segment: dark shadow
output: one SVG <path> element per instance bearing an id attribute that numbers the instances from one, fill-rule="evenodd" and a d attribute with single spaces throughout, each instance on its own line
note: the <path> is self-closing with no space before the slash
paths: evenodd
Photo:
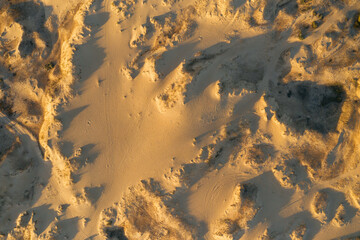
<path id="1" fill-rule="evenodd" d="M 79 217 L 76 217 L 72 218 L 60 221 L 56 224 L 58 229 L 58 239 L 74 239 L 74 238 L 78 232 L 79 229 L 78 228 Z"/>
<path id="2" fill-rule="evenodd" d="M 221 55 L 228 50 L 230 47 L 228 43 L 220 42 L 202 51 L 199 56 L 195 56 L 191 58 L 186 59 L 183 69 L 186 72 L 192 75 L 192 79 L 190 83 L 186 85 L 186 92 L 184 93 L 185 97 L 184 102 L 185 104 L 198 96 L 199 92 L 203 92 L 206 88 L 214 82 L 219 79 L 209 79 L 209 77 L 203 77 L 204 70 L 210 67 L 218 68 L 219 63 L 213 63 L 216 59 L 216 57 Z"/>
<path id="3" fill-rule="evenodd" d="M 70 174 L 70 178 L 72 182 L 73 184 L 74 182 L 74 184 L 79 182 L 80 181 L 82 176 L 84 173 L 77 173 L 71 172 Z"/>
<path id="4" fill-rule="evenodd" d="M 4 140 L 1 145 L 5 144 L 3 147 L 3 151 L 7 150 L 8 155 L 4 156 L 4 160 L 0 165 L 0 180 L 1 184 L 0 199 L 0 231 L 7 233 L 16 226 L 16 220 L 22 212 L 24 219 L 26 225 L 27 215 L 31 216 L 32 212 L 35 212 L 34 219 L 41 218 L 41 225 L 47 226 L 51 222 L 50 218 L 53 218 L 53 211 L 49 209 L 49 205 L 44 205 L 33 209 L 29 209 L 40 197 L 42 191 L 47 184 L 51 175 L 51 162 L 44 162 L 40 147 L 37 142 L 33 141 L 29 136 L 21 132 L 20 126 L 13 128 L 20 140 L 9 148 L 10 145 L 6 145 Z M 10 125 L 11 120 L 6 117 L 0 118 L 1 125 L 0 131 L 6 131 L 5 125 Z M 47 215 L 43 219 L 40 215 L 42 211 Z M 39 227 L 37 231 L 40 232 L 45 229 Z M 37 216 L 37 212 L 40 212 Z"/>
<path id="5" fill-rule="evenodd" d="M 16 136 L 9 131 L 10 130 L 5 127 L 7 126 L 3 124 L 0 118 L 0 137 L 1 141 L 0 148 L 0 168 L 2 163 L 2 162 L 11 151 L 13 146 L 14 145 L 16 140 Z"/>
<path id="6" fill-rule="evenodd" d="M 253 219 L 249 223 L 250 229 L 261 223 L 266 219 L 266 222 L 271 223 L 268 227 L 268 233 L 270 238 L 276 238 L 281 237 L 284 232 L 288 231 L 288 226 L 293 229 L 304 224 L 306 228 L 304 239 L 311 239 L 321 230 L 321 223 L 317 220 L 313 218 L 310 212 L 304 211 L 285 218 L 276 213 L 280 213 L 286 205 L 290 203 L 292 196 L 296 190 L 292 189 L 286 189 L 282 187 L 274 176 L 272 172 L 266 172 L 246 182 L 254 184 L 258 187 L 258 199 L 262 199 L 259 210 Z"/>
<path id="7" fill-rule="evenodd" d="M 94 150 L 95 146 L 95 144 L 88 144 L 80 148 L 81 150 L 81 155 L 76 157 L 73 157 L 74 151 L 74 144 L 71 142 L 67 141 L 63 141 L 59 143 L 60 150 L 62 155 L 68 158 L 70 158 L 70 160 L 77 161 L 80 166 L 81 167 L 82 167 L 89 163 L 93 163 L 97 157 L 98 157 L 99 153 L 98 151 Z"/>
<path id="8" fill-rule="evenodd" d="M 193 192 L 188 187 L 182 188 L 177 187 L 173 193 L 169 195 L 166 190 L 162 187 L 160 183 L 152 178 L 148 180 L 143 180 L 141 181 L 145 188 L 152 192 L 156 192 L 157 195 L 162 197 L 162 200 L 167 207 L 170 211 L 170 213 L 177 217 L 183 222 L 190 226 L 197 226 L 196 236 L 193 235 L 193 239 L 204 239 L 204 235 L 209 231 L 205 222 L 197 220 L 194 216 L 191 215 L 188 206 L 189 205 L 188 201 Z M 139 204 L 142 205 L 143 203 Z"/>
<path id="9" fill-rule="evenodd" d="M 347 11 L 346 18 L 349 19 L 347 26 L 348 25 L 350 24 L 349 29 L 349 33 L 348 33 L 350 37 L 354 37 L 358 35 L 360 32 L 360 25 L 358 21 L 358 20 L 360 13 L 359 11 L 354 10 L 350 10 L 348 13 Z M 346 26 L 346 23 L 345 24 Z"/>
<path id="10" fill-rule="evenodd" d="M 52 209 L 50 209 L 51 205 L 49 204 L 45 205 L 44 205 L 28 210 L 28 212 L 32 212 L 34 213 L 34 217 L 33 217 L 36 224 L 36 229 L 35 231 L 37 235 L 40 235 L 54 220 L 57 215 L 57 213 Z"/>
<path id="11" fill-rule="evenodd" d="M 263 13 L 263 18 L 271 23 L 273 23 L 277 16 L 279 12 L 279 11 L 284 10 L 287 14 L 292 15 L 298 14 L 297 13 L 298 9 L 298 5 L 297 1 L 289 0 L 282 1 L 276 0 L 268 0 L 266 4 Z"/>
<path id="12" fill-rule="evenodd" d="M 71 123 L 74 119 L 77 116 L 84 110 L 89 106 L 87 105 L 85 106 L 79 107 L 66 112 L 64 112 L 58 115 L 58 119 L 61 121 L 62 125 L 62 131 L 64 132 L 69 128 Z"/>
<path id="13" fill-rule="evenodd" d="M 102 0 L 97 0 L 92 3 L 89 12 L 95 11 L 95 13 L 87 15 L 84 20 L 84 23 L 91 28 L 91 32 L 84 31 L 84 35 L 92 34 L 88 42 L 76 47 L 77 50 L 74 53 L 74 62 L 77 62 L 77 70 L 80 75 L 80 83 L 87 80 L 95 71 L 99 69 L 104 62 L 106 56 L 105 49 L 99 46 L 98 41 L 102 36 L 98 36 L 100 31 L 102 30 L 102 26 L 108 21 L 109 17 L 109 12 L 101 12 L 102 8 Z"/>
<path id="14" fill-rule="evenodd" d="M 234 8 L 235 9 L 236 9 L 240 7 L 246 3 L 246 0 L 234 0 L 230 2 L 232 3 L 231 4 Z"/>
<path id="15" fill-rule="evenodd" d="M 131 72 L 131 76 L 134 80 L 140 72 L 140 70 L 144 65 L 144 59 L 153 54 L 161 47 L 165 47 L 168 49 L 164 52 L 160 54 L 155 64 L 155 69 L 161 79 L 166 76 L 177 67 L 186 56 L 193 52 L 195 48 L 198 43 L 198 41 L 187 43 L 180 44 L 176 39 L 172 41 L 173 46 L 170 47 L 163 38 L 172 39 L 174 35 L 179 34 L 175 24 L 171 27 L 167 26 L 167 22 L 176 23 L 178 15 L 173 12 L 166 12 L 166 13 L 156 16 L 152 18 L 157 24 L 163 27 L 166 26 L 163 30 L 162 35 L 154 36 L 155 31 L 154 27 L 149 18 L 147 19 L 145 24 L 141 25 L 146 28 L 147 28 L 146 39 L 149 40 L 153 38 L 157 42 L 155 46 L 138 44 L 137 45 L 135 40 L 132 44 L 137 46 L 140 50 L 137 56 L 133 60 L 130 68 Z M 186 34 L 186 38 L 190 38 L 193 34 L 198 25 L 194 22 L 192 22 L 190 29 Z"/>
<path id="16" fill-rule="evenodd" d="M 113 227 L 105 227 L 104 230 L 103 230 L 107 239 L 124 240 L 128 240 L 128 239 L 125 234 L 124 229 L 123 227 L 111 226 Z"/>
<path id="17" fill-rule="evenodd" d="M 171 209 L 174 214 L 178 216 L 182 216 L 183 217 L 179 217 L 182 221 L 192 226 L 196 226 L 197 231 L 195 236 L 194 237 L 193 235 L 194 239 L 204 240 L 205 238 L 206 233 L 209 231 L 208 226 L 204 221 L 197 220 L 195 217 L 190 214 L 189 205 L 189 200 L 192 193 L 189 189 L 177 188 L 171 198 L 165 201 L 165 204 Z M 182 210 L 177 210 L 180 209 Z"/>
<path id="18" fill-rule="evenodd" d="M 2 62 L 1 64 L 0 62 L 0 87 L 3 88 L 7 86 L 8 87 L 6 83 L 5 84 L 4 80 L 7 79 L 11 78 L 12 74 L 9 69 L 10 68 L 5 67 Z M 0 54 L 4 54 L 5 53 L 1 50 L 0 49 Z M 0 38 L 1 40 L 1 36 Z"/>
<path id="19" fill-rule="evenodd" d="M 246 118 L 243 120 L 247 120 L 249 124 L 249 128 L 252 134 L 255 134 L 259 128 L 259 123 L 260 117 L 256 114 L 253 112 L 254 104 L 260 99 L 261 95 L 259 94 L 249 94 L 244 96 L 242 100 L 235 104 L 233 114 L 234 118 L 236 116 L 239 121 L 242 115 Z M 226 97 L 223 101 L 227 101 Z"/>
<path id="20" fill-rule="evenodd" d="M 207 150 L 205 146 L 199 160 L 203 161 L 199 163 L 188 163 L 182 165 L 183 169 L 183 173 L 186 177 L 182 181 L 190 188 L 194 185 L 208 173 L 213 171 L 222 169 L 228 162 L 236 147 L 239 143 L 243 137 L 243 129 L 239 128 L 238 124 L 240 119 L 235 119 L 227 124 L 226 131 L 226 135 L 225 139 L 217 143 L 212 150 L 214 153 L 210 155 L 207 152 Z M 209 131 L 195 138 L 197 142 L 201 142 L 202 138 L 208 137 L 209 135 L 214 133 L 214 131 Z"/>
<path id="21" fill-rule="evenodd" d="M 84 160 L 85 160 L 85 163 L 94 163 L 95 159 L 98 157 L 99 153 L 98 151 L 93 148 L 95 148 L 95 144 L 87 144 L 80 149 L 82 149 L 82 153 L 85 157 L 86 156 Z"/>
<path id="22" fill-rule="evenodd" d="M 104 188 L 103 186 L 98 186 L 100 187 L 85 187 L 84 189 L 86 196 L 91 202 L 93 204 L 95 204 L 101 196 L 103 192 Z"/>
<path id="23" fill-rule="evenodd" d="M 295 192 L 293 189 L 286 189 L 281 186 L 276 178 L 275 178 L 273 173 L 270 171 L 262 174 L 245 182 L 255 184 L 258 188 L 258 199 L 267 200 L 260 203 L 261 207 L 257 214 L 251 222 L 251 226 L 255 226 L 259 223 L 263 221 L 264 219 L 268 219 L 270 223 L 280 224 L 286 220 L 278 214 L 273 213 L 278 213 L 282 210 L 283 206 L 290 202 L 292 194 Z"/>
<path id="24" fill-rule="evenodd" d="M 81 148 L 81 155 L 79 156 L 71 157 L 69 160 L 70 164 L 76 169 L 79 170 L 86 166 L 88 164 L 92 164 L 98 156 L 99 152 L 93 148 L 95 148 L 95 144 L 88 144 L 82 147 Z M 75 171 L 71 173 L 71 178 L 74 184 L 81 180 L 81 176 L 85 173 L 84 172 L 80 173 L 77 171 Z M 74 144 L 68 143 L 69 146 Z"/>
<path id="25" fill-rule="evenodd" d="M 33 34 L 38 33 L 40 39 L 44 41 L 46 45 L 46 52 L 44 58 L 49 55 L 53 47 L 52 36 L 49 30 L 45 26 L 46 21 L 45 8 L 42 3 L 36 3 L 32 1 L 27 1 L 23 2 L 17 3 L 10 5 L 10 10 L 11 14 L 15 21 L 21 25 L 24 32 L 22 38 L 22 40 L 19 46 L 19 50 L 21 57 L 25 57 L 31 55 L 36 48 L 35 41 Z M 51 15 L 52 9 L 51 7 L 46 7 L 48 12 L 50 12 L 49 16 Z"/>
<path id="26" fill-rule="evenodd" d="M 177 214 L 185 216 L 183 220 L 184 221 L 194 226 L 197 226 L 197 239 L 204 239 L 209 230 L 207 224 L 204 222 L 196 220 L 190 213 L 188 209 L 188 200 L 192 193 L 190 189 L 196 184 L 205 176 L 215 170 L 219 170 L 225 166 L 229 161 L 231 156 L 243 137 L 243 129 L 238 126 L 239 119 L 231 121 L 227 126 L 226 131 L 227 137 L 222 141 L 214 145 L 212 150 L 214 153 L 210 155 L 204 147 L 200 158 L 201 162 L 185 164 L 182 165 L 182 172 L 180 181 L 185 185 L 181 187 L 177 187 L 175 191 L 167 201 L 166 199 L 166 205 L 175 210 L 177 209 L 181 209 L 181 213 Z M 202 138 L 214 133 L 215 129 L 197 137 L 196 141 L 201 143 Z"/>
<path id="27" fill-rule="evenodd" d="M 70 204 L 63 204 L 59 206 L 61 210 L 61 213 L 58 212 L 58 216 L 64 216 L 67 210 L 70 206 Z"/>
<path id="28" fill-rule="evenodd" d="M 73 86 L 81 91 L 82 85 L 93 73 L 99 69 L 104 62 L 106 56 L 105 49 L 99 46 L 97 42 L 103 36 L 97 36 L 102 29 L 103 25 L 109 20 L 109 12 L 102 12 L 103 8 L 103 0 L 95 0 L 90 7 L 89 14 L 84 18 L 84 23 L 91 28 L 91 32 L 84 32 L 85 36 L 91 33 L 91 36 L 86 43 L 76 47 L 76 51 L 74 53 L 74 62 L 78 63 L 76 68 L 80 75 L 80 78 L 78 82 L 78 86 Z M 91 144 L 81 147 L 81 156 L 70 158 L 74 151 L 73 146 L 74 144 L 70 142 L 63 142 L 62 154 L 70 159 L 68 160 L 78 169 L 83 167 L 88 163 L 93 163 L 98 156 L 98 152 L 94 152 L 93 149 L 95 145 Z M 72 120 L 79 114 L 89 106 L 86 105 L 60 114 L 59 119 L 62 123 L 62 133 L 69 129 Z M 71 178 L 74 184 L 80 181 L 82 175 L 76 171 L 71 173 Z"/>
<path id="29" fill-rule="evenodd" d="M 72 155 L 74 151 L 74 146 L 72 142 L 66 141 L 61 141 L 59 144 L 60 151 L 63 156 L 67 158 L 70 158 Z"/>
<path id="30" fill-rule="evenodd" d="M 327 193 L 327 199 L 326 208 L 324 209 L 326 216 L 327 221 L 330 222 L 336 215 L 336 211 L 340 205 L 341 204 L 343 205 L 345 213 L 344 216 L 342 216 L 344 223 L 349 223 L 353 217 L 355 217 L 357 210 L 356 208 L 352 207 L 346 199 L 346 197 L 344 193 L 335 190 L 330 188 L 327 188 L 320 191 Z"/>
<path id="31" fill-rule="evenodd" d="M 344 132 L 341 132 L 338 138 L 337 144 L 336 145 L 328 154 L 326 158 L 326 162 L 329 166 L 333 165 L 336 160 L 336 154 L 338 151 L 341 145 L 344 141 Z"/>
<path id="32" fill-rule="evenodd" d="M 219 93 L 222 99 L 226 98 L 230 94 L 239 94 L 244 90 L 253 92 L 257 92 L 259 88 L 259 84 L 263 81 L 269 71 L 275 71 L 268 67 L 272 65 L 269 61 L 269 56 L 265 53 L 268 51 L 269 39 L 276 39 L 280 43 L 275 48 L 281 48 L 281 44 L 285 44 L 288 48 L 297 47 L 300 43 L 287 43 L 286 40 L 289 36 L 291 32 L 280 32 L 273 30 L 267 33 L 248 38 L 232 38 L 229 43 L 224 42 L 218 43 L 204 50 L 199 54 L 185 61 L 184 70 L 192 75 L 192 81 L 186 85 L 185 99 L 184 102 L 185 104 L 198 96 L 210 85 L 219 80 Z M 217 56 L 226 56 L 228 60 L 224 61 Z"/>
<path id="33" fill-rule="evenodd" d="M 79 167 L 80 168 L 84 167 L 86 164 L 90 164 L 93 163 L 98 156 L 99 154 L 100 153 L 93 148 L 95 148 L 95 144 L 88 144 L 82 147 L 81 148 L 81 155 L 76 157 L 72 157 L 70 160 L 70 162 L 76 162 L 76 163 Z M 71 144 L 70 142 L 69 146 Z"/>
<path id="34" fill-rule="evenodd" d="M 198 42 L 190 42 L 192 43 L 187 43 L 179 45 L 168 50 L 164 52 L 158 60 L 156 60 L 155 66 L 156 72 L 158 72 L 160 76 L 161 77 L 165 77 L 181 64 L 181 63 L 189 54 L 193 52 Z"/>
<path id="35" fill-rule="evenodd" d="M 95 234 L 91 236 L 86 238 L 85 240 L 94 240 L 97 236 L 98 238 L 98 234 Z M 126 240 L 126 239 L 125 238 L 125 240 Z"/>
<path id="36" fill-rule="evenodd" d="M 56 217 L 56 213 L 54 210 L 50 209 L 51 205 L 49 203 L 48 205 L 44 205 L 31 209 L 29 209 L 22 214 L 19 218 L 17 222 L 18 226 L 21 227 L 25 227 L 33 223 L 30 223 L 31 217 L 34 224 L 35 222 L 35 231 L 37 235 L 40 235 L 50 224 L 55 218 Z"/>
<path id="37" fill-rule="evenodd" d="M 306 229 L 303 239 L 314 239 L 314 237 L 318 234 L 322 227 L 322 226 L 321 222 L 316 219 L 314 219 L 310 212 L 306 211 L 304 211 L 293 215 L 285 219 L 286 220 L 284 224 L 284 225 L 287 223 L 291 223 L 292 227 L 292 230 L 295 230 L 297 226 L 303 225 L 307 228 Z"/>
<path id="38" fill-rule="evenodd" d="M 352 233 L 341 237 L 339 238 L 333 238 L 330 240 L 359 240 L 360 238 L 360 231 L 359 231 Z"/>
<path id="39" fill-rule="evenodd" d="M 278 119 L 297 132 L 302 133 L 306 130 L 310 130 L 325 134 L 336 131 L 336 129 L 341 113 L 342 106 L 346 98 L 346 93 L 341 85 L 323 85 L 308 81 L 303 81 L 299 82 L 291 82 L 286 84 L 282 83 L 277 86 L 277 90 L 272 92 L 273 97 L 275 98 L 279 108 L 276 114 Z"/>

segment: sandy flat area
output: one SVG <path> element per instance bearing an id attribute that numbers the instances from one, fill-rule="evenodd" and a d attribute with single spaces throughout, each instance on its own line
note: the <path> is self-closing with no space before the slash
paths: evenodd
<path id="1" fill-rule="evenodd" d="M 360 239 L 360 0 L 42 0 L 0 0 L 0 240 L 75 239 L 155 240 L 162 239 L 251 240 Z"/>

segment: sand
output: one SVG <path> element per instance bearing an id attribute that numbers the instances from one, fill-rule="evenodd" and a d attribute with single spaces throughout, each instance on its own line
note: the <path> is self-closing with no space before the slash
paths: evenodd
<path id="1" fill-rule="evenodd" d="M 35 0 L 0 0 L 0 154 L 0 239 L 204 239 L 209 240 L 254 239 L 358 239 L 360 233 L 360 0 Z"/>

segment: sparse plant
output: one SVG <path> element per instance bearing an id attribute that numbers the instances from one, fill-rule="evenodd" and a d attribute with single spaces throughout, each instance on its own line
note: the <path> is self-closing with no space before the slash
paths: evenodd
<path id="1" fill-rule="evenodd" d="M 298 33 L 298 37 L 300 40 L 304 40 L 305 38 L 303 33 L 300 29 Z"/>
<path id="2" fill-rule="evenodd" d="M 313 16 L 316 16 L 318 19 L 323 20 L 324 16 L 324 15 L 314 10 L 313 12 Z"/>
<path id="3" fill-rule="evenodd" d="M 312 0 L 300 0 L 299 3 L 300 11 L 303 12 L 307 12 L 307 11 L 311 10 L 312 6 L 311 8 L 312 4 Z"/>
<path id="4" fill-rule="evenodd" d="M 318 23 L 315 21 L 313 21 L 311 27 L 312 25 L 313 30 L 314 29 L 318 28 Z"/>
<path id="5" fill-rule="evenodd" d="M 356 28 L 360 28 L 360 13 L 358 13 L 356 19 L 354 23 L 354 27 Z"/>
<path id="6" fill-rule="evenodd" d="M 342 85 L 341 84 L 337 84 L 333 86 L 332 87 L 333 92 L 337 95 L 336 96 L 335 98 L 336 102 L 342 102 L 344 97 L 345 91 Z"/>
<path id="7" fill-rule="evenodd" d="M 55 63 L 51 62 L 47 64 L 46 63 L 45 68 L 48 72 L 49 71 L 55 67 Z"/>

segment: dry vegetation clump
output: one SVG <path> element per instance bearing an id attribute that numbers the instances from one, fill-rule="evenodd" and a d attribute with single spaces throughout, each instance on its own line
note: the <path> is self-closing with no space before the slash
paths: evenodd
<path id="1" fill-rule="evenodd" d="M 71 85 L 74 81 L 72 57 L 75 45 L 82 43 L 83 19 L 92 1 L 83 1 L 65 14 L 67 16 L 49 17 L 45 12 L 46 5 L 38 1 L 1 1 L 0 6 L 0 79 L 0 107 L 1 113 L 7 115 L 1 119 L 10 124 L 22 142 L 15 141 L 16 148 L 6 144 L 14 141 L 5 137 L 5 130 L 1 128 L 1 134 L 4 134 L 4 141 L 1 145 L 1 157 L 7 156 L 0 166 L 1 176 L 10 174 L 14 180 L 10 183 L 3 182 L 1 191 L 5 190 L 5 195 L 0 196 L 2 231 L 4 230 L 7 239 L 50 239 L 46 237 L 40 237 L 34 227 L 37 223 L 30 219 L 27 223 L 16 226 L 13 230 L 9 232 L 10 215 L 29 207 L 47 182 L 45 179 L 49 173 L 42 159 L 50 160 L 53 177 L 62 183 L 70 183 L 70 171 L 64 159 L 58 150 L 56 145 L 49 142 L 58 135 L 57 131 L 61 128 L 61 124 L 55 119 L 58 106 L 71 98 Z M 16 183 L 28 182 L 24 188 Z M 16 196 L 11 192 L 16 188 Z M 18 209 L 14 210 L 15 204 Z"/>
<path id="2" fill-rule="evenodd" d="M 0 139 L 2 139 L 2 141 L 0 145 L 0 166 L 5 159 L 9 153 L 11 153 L 20 142 L 19 138 L 15 136 L 14 132 L 8 126 L 0 125 Z"/>
<path id="3" fill-rule="evenodd" d="M 0 110 L 10 118 L 21 124 L 31 131 L 41 147 L 46 159 L 50 159 L 55 162 L 55 167 L 61 176 L 65 176 L 70 181 L 70 175 L 66 161 L 62 158 L 55 145 L 49 146 L 49 140 L 56 136 L 61 124 L 56 118 L 58 106 L 70 99 L 72 94 L 71 85 L 75 79 L 72 59 L 75 45 L 82 43 L 82 36 L 84 25 L 84 17 L 92 1 L 90 0 L 77 4 L 74 8 L 58 18 L 47 17 L 45 13 L 46 6 L 39 2 L 27 1 L 13 1 L 4 3 L 1 9 L 2 13 L 0 17 L 2 20 L 0 24 L 1 37 L 0 51 L 4 54 L 0 54 L 0 76 L 2 80 L 0 84 Z M 54 29 L 54 25 L 59 26 Z"/>
<path id="4" fill-rule="evenodd" d="M 248 223 L 252 220 L 258 211 L 259 207 L 256 202 L 258 189 L 255 184 L 249 183 L 241 184 L 236 186 L 233 195 L 230 205 L 225 211 L 224 216 L 218 221 L 211 226 L 214 239 L 240 239 L 244 232 L 247 227 Z"/>
<path id="5" fill-rule="evenodd" d="M 350 193 L 355 201 L 355 204 L 356 202 L 358 208 L 360 208 L 360 184 L 359 182 L 355 182 L 357 183 L 354 183 L 351 189 L 351 192 Z"/>
<path id="6" fill-rule="evenodd" d="M 313 0 L 298 0 L 297 3 L 298 1 L 299 11 L 302 12 L 306 12 L 310 10 L 312 8 Z"/>
<path id="7" fill-rule="evenodd" d="M 250 146 L 243 146 L 242 149 L 237 155 L 240 155 L 243 160 L 244 158 L 245 164 L 246 164 L 250 166 L 254 169 L 260 169 L 264 167 L 268 166 L 268 164 L 272 164 L 271 161 L 275 156 L 276 151 L 275 150 L 273 145 L 268 143 L 252 143 L 248 145 Z"/>
<path id="8" fill-rule="evenodd" d="M 324 146 L 313 146 L 309 144 L 304 144 L 306 145 L 299 146 L 299 148 L 295 150 L 295 155 L 301 162 L 309 167 L 313 173 L 319 172 L 322 166 L 325 159 L 326 154 L 325 151 Z"/>
<path id="9" fill-rule="evenodd" d="M 174 47 L 192 36 L 197 26 L 195 19 L 197 12 L 193 6 L 189 6 L 185 8 L 175 11 L 170 11 L 161 15 L 149 18 L 145 24 L 133 28 L 132 35 L 129 44 L 130 47 L 139 49 L 138 53 L 123 71 L 132 79 L 138 75 L 140 71 L 147 71 L 146 66 L 146 62 L 150 60 L 155 60 L 154 65 L 155 69 L 151 71 L 150 80 L 155 81 L 158 76 L 161 77 L 163 73 L 157 72 L 157 62 L 162 58 L 162 54 L 167 50 Z"/>
<path id="10" fill-rule="evenodd" d="M 294 149 L 292 152 L 292 156 L 296 159 L 300 161 L 302 165 L 306 166 L 308 173 L 312 180 L 330 180 L 338 177 L 345 173 L 354 169 L 358 166 L 359 160 L 354 154 L 354 150 L 355 152 L 359 151 L 352 147 L 351 138 L 341 143 L 330 140 L 327 141 L 326 145 L 322 144 L 321 137 L 318 139 L 314 138 L 312 143 L 308 142 L 298 145 L 299 147 Z M 347 159 L 348 161 L 343 160 Z"/>
<path id="11" fill-rule="evenodd" d="M 326 192 L 320 191 L 322 192 L 319 192 L 315 195 L 313 204 L 314 212 L 319 215 L 324 215 L 328 204 L 327 205 L 328 198 L 328 194 Z"/>
<path id="12" fill-rule="evenodd" d="M 51 18 L 46 19 L 45 12 L 45 6 L 39 3 L 26 1 L 9 1 L 3 4 L 1 17 L 2 19 L 0 29 L 3 37 L 1 41 L 0 50 L 3 54 L 0 58 L 1 67 L 5 69 L 2 73 L 1 91 L 5 93 L 0 100 L 2 111 L 6 112 L 9 117 L 16 117 L 17 121 L 28 127 L 34 134 L 38 136 L 42 130 L 46 132 L 47 125 L 44 121 L 48 122 L 54 113 L 51 109 L 56 107 L 58 103 L 68 97 L 70 92 L 70 86 L 73 80 L 71 59 L 73 53 L 72 44 L 79 40 L 79 35 L 82 30 L 82 22 L 78 22 L 77 15 L 82 15 L 88 3 L 76 6 L 74 10 L 69 12 L 62 23 L 57 23 L 60 27 L 56 30 L 52 29 L 53 19 Z"/>
<path id="13" fill-rule="evenodd" d="M 150 53 L 155 54 L 159 50 L 164 50 L 163 47 L 172 47 L 177 44 L 189 38 L 192 34 L 196 27 L 195 17 L 197 13 L 196 9 L 192 6 L 190 6 L 175 12 L 171 11 L 162 15 L 151 17 L 148 22 L 138 29 L 143 29 L 143 33 L 140 33 L 137 31 L 134 32 L 130 45 L 132 47 L 141 47 L 141 46 L 146 48 L 145 52 L 142 52 L 141 55 L 146 53 Z"/>
<path id="14" fill-rule="evenodd" d="M 191 228 L 177 216 L 175 214 L 165 203 L 167 193 L 164 192 L 159 184 L 151 180 L 149 181 L 144 181 L 138 186 L 130 188 L 128 194 L 118 203 L 117 203 L 112 207 L 103 211 L 99 226 L 101 232 L 106 236 L 113 236 L 118 235 L 123 237 L 119 239 L 134 239 L 138 238 L 145 239 L 195 239 Z"/>
<path id="15" fill-rule="evenodd" d="M 305 233 L 306 235 L 307 228 L 305 224 L 302 224 L 298 226 L 291 232 L 290 236 L 291 240 L 300 240 L 304 239 Z"/>
<path id="16" fill-rule="evenodd" d="M 155 30 L 159 31 L 155 36 L 152 48 L 154 52 L 159 48 L 166 46 L 170 46 L 181 42 L 189 38 L 192 34 L 196 27 L 196 23 L 194 19 L 197 14 L 196 9 L 192 6 L 190 6 L 173 15 L 173 14 L 162 16 L 157 17 L 153 18 L 153 25 Z"/>
<path id="17" fill-rule="evenodd" d="M 134 13 L 135 9 L 135 7 L 138 1 L 136 0 L 125 0 L 127 1 L 121 0 L 116 0 L 112 2 L 111 6 L 113 10 L 117 14 L 119 19 L 118 22 L 119 23 L 120 23 L 132 17 Z"/>
<path id="18" fill-rule="evenodd" d="M 161 110 L 164 111 L 167 109 L 173 108 L 178 103 L 183 103 L 184 99 L 184 93 L 186 89 L 186 85 L 190 82 L 191 78 L 189 74 L 183 72 L 182 70 L 184 63 L 182 63 L 182 64 L 166 77 L 165 79 L 171 79 L 171 83 L 169 83 L 167 87 L 156 97 L 156 100 Z"/>
<path id="19" fill-rule="evenodd" d="M 22 239 L 26 239 L 33 240 L 38 239 L 38 235 L 36 232 L 36 223 L 34 219 L 34 213 L 32 213 L 26 212 L 20 215 L 19 216 L 16 225 L 16 227 L 7 235 L 7 239 L 11 240 Z"/>
<path id="20" fill-rule="evenodd" d="M 360 13 L 358 13 L 355 15 L 354 26 L 356 28 L 360 28 Z"/>
<path id="21" fill-rule="evenodd" d="M 289 158 L 289 156 L 282 156 L 285 160 L 274 167 L 272 171 L 273 171 L 275 177 L 279 182 L 281 186 L 287 189 L 294 189 L 308 190 L 311 186 L 311 172 L 308 167 L 301 162 L 297 159 Z"/>

